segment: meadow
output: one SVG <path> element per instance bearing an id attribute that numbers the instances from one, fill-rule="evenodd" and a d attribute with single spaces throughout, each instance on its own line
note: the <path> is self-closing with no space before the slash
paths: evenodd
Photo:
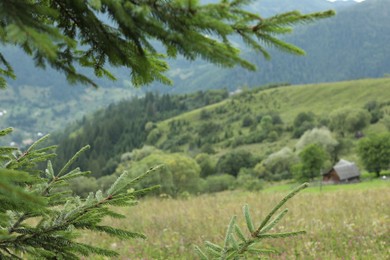
<path id="1" fill-rule="evenodd" d="M 263 240 L 261 247 L 276 249 L 278 253 L 268 255 L 252 256 L 248 259 L 386 259 L 390 258 L 390 181 L 375 180 L 354 184 L 317 187 L 310 187 L 292 198 L 282 209 L 286 207 L 290 210 L 283 219 L 272 231 L 277 232 L 306 230 L 306 234 L 291 238 L 272 240 Z M 147 240 L 120 241 L 105 235 L 91 235 L 87 232 L 83 234 L 82 241 L 117 250 L 121 255 L 120 259 L 198 259 L 194 249 L 194 244 L 204 248 L 204 242 L 208 240 L 218 244 L 222 244 L 226 228 L 232 215 L 237 215 L 237 223 L 245 230 L 245 222 L 242 212 L 242 206 L 248 203 L 256 226 L 279 200 L 293 188 L 294 184 L 286 184 L 266 188 L 258 192 L 233 191 L 190 197 L 185 199 L 149 198 L 142 199 L 136 208 L 122 209 L 121 213 L 126 214 L 126 219 L 120 220 L 108 219 L 107 223 L 143 233 L 147 236 Z"/>

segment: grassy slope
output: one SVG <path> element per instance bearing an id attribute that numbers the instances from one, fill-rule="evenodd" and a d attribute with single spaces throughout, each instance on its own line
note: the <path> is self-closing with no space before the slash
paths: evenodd
<path id="1" fill-rule="evenodd" d="M 264 240 L 262 247 L 274 247 L 281 253 L 270 256 L 270 259 L 386 259 L 390 254 L 389 239 L 390 227 L 389 223 L 390 209 L 387 205 L 390 198 L 390 181 L 373 181 L 356 185 L 340 185 L 333 189 L 324 188 L 320 193 L 317 187 L 309 188 L 289 201 L 286 206 L 290 210 L 282 221 L 274 228 L 274 232 L 284 232 L 296 230 L 306 230 L 308 234 L 291 239 Z M 148 198 L 142 201 L 136 208 L 124 209 L 122 213 L 127 216 L 126 220 L 107 220 L 111 223 L 119 225 L 123 228 L 144 232 L 149 238 L 145 241 L 137 240 L 121 242 L 102 235 L 92 239 L 99 245 L 117 249 L 121 255 L 121 259 L 197 259 L 193 249 L 194 245 L 202 246 L 204 241 L 208 240 L 219 244 L 223 241 L 226 227 L 232 215 L 238 215 L 238 224 L 245 230 L 245 223 L 241 209 L 244 204 L 249 204 L 255 225 L 259 223 L 271 209 L 288 191 L 283 189 L 283 191 L 242 192 L 238 191 L 227 192 L 190 198 L 186 200 L 167 200 L 156 198 Z M 92 241 L 86 233 L 82 241 Z"/>
<path id="2" fill-rule="evenodd" d="M 316 114 L 319 118 L 328 116 L 333 111 L 342 107 L 363 108 L 366 103 L 370 101 L 375 101 L 379 102 L 390 101 L 390 78 L 383 78 L 379 79 L 368 79 L 331 83 L 314 84 L 291 86 L 265 90 L 263 91 L 259 90 L 251 97 L 234 97 L 235 106 L 231 99 L 183 114 L 173 118 L 158 123 L 158 127 L 164 134 L 156 145 L 162 144 L 166 140 L 170 122 L 181 120 L 191 122 L 188 131 L 194 136 L 198 135 L 195 130 L 202 124 L 208 122 L 200 119 L 200 114 L 202 110 L 212 111 L 213 115 L 211 121 L 220 125 L 225 129 L 231 129 L 235 134 L 240 130 L 245 133 L 250 130 L 241 128 L 242 117 L 245 113 L 255 116 L 263 112 L 273 111 L 277 111 L 286 125 L 291 125 L 294 119 L 298 113 L 311 111 Z M 247 149 L 261 155 L 266 154 L 279 149 L 285 146 L 291 146 L 295 144 L 296 140 L 292 140 L 290 136 L 285 134 L 276 142 L 271 143 L 265 142 L 258 144 L 245 145 L 240 147 L 242 149 Z M 365 132 L 382 131 L 386 129 L 380 124 L 370 126 Z M 215 145 L 220 154 L 226 152 L 223 142 Z M 216 114 L 216 109 L 221 107 L 226 108 L 227 112 L 222 114 Z M 186 150 L 188 147 L 184 145 L 182 150 Z"/>

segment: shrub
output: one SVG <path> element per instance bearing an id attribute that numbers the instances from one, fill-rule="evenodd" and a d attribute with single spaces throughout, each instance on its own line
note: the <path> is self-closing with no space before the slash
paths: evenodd
<path id="1" fill-rule="evenodd" d="M 247 127 L 252 126 L 255 122 L 254 118 L 252 116 L 248 115 L 247 115 L 243 118 L 242 123 L 242 127 Z"/>
<path id="2" fill-rule="evenodd" d="M 298 138 L 306 131 L 313 128 L 315 125 L 315 114 L 311 112 L 302 112 L 298 114 L 294 120 L 293 125 L 293 136 L 294 138 Z"/>
<path id="3" fill-rule="evenodd" d="M 342 137 L 349 133 L 353 133 L 361 130 L 369 124 L 371 116 L 366 110 L 362 109 L 355 109 L 346 107 L 333 111 L 330 115 L 330 129 L 339 133 Z"/>
<path id="4" fill-rule="evenodd" d="M 256 178 L 254 171 L 249 169 L 243 168 L 242 167 L 237 177 L 236 184 L 236 188 L 251 191 L 257 191 L 262 189 L 264 184 L 257 176 Z"/>
<path id="5" fill-rule="evenodd" d="M 329 153 L 333 153 L 333 152 L 338 144 L 338 141 L 333 137 L 331 132 L 327 128 L 323 127 L 324 128 L 316 128 L 309 130 L 304 133 L 296 144 L 295 146 L 298 152 L 303 150 L 307 145 L 312 144 L 317 144 L 321 146 Z"/>
<path id="6" fill-rule="evenodd" d="M 215 168 L 216 164 L 212 159 L 209 154 L 203 153 L 199 153 L 195 158 L 196 161 L 200 167 L 201 168 L 200 177 L 204 178 L 215 173 Z"/>
<path id="7" fill-rule="evenodd" d="M 257 166 L 256 170 L 257 170 L 261 177 L 267 180 L 271 180 L 276 181 L 282 179 L 288 179 L 292 177 L 291 167 L 299 161 L 299 160 L 293 151 L 289 147 L 285 147 L 281 149 L 281 150 L 271 154 L 262 162 L 262 166 Z"/>
<path id="8" fill-rule="evenodd" d="M 235 178 L 232 175 L 228 174 L 220 174 L 216 175 L 212 175 L 207 177 L 206 180 L 206 186 L 204 192 L 212 193 L 214 192 L 218 192 L 222 191 L 227 190 L 233 187 L 235 182 Z"/>
<path id="9" fill-rule="evenodd" d="M 220 173 L 226 173 L 230 174 L 234 176 L 237 176 L 241 168 L 249 168 L 253 167 L 256 163 L 256 159 L 250 152 L 243 150 L 233 150 L 220 157 L 217 163 L 217 171 Z"/>
<path id="10" fill-rule="evenodd" d="M 155 174 L 144 179 L 136 184 L 135 187 L 140 189 L 152 186 L 159 185 L 162 187 L 158 190 L 154 191 L 155 194 L 165 193 L 174 197 L 185 191 L 192 193 L 197 193 L 199 190 L 198 183 L 201 169 L 194 159 L 184 155 L 180 154 L 153 153 L 138 161 L 136 161 L 124 167 L 118 167 L 122 170 L 129 171 L 129 176 L 135 178 L 140 175 L 140 174 L 157 165 L 163 165 Z"/>

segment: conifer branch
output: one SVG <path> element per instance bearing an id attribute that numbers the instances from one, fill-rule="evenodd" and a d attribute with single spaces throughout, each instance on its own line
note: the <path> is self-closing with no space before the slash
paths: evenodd
<path id="1" fill-rule="evenodd" d="M 253 248 L 253 246 L 259 243 L 263 239 L 270 238 L 274 239 L 281 238 L 286 238 L 307 233 L 304 231 L 297 231 L 281 233 L 266 233 L 270 230 L 283 218 L 288 211 L 287 209 L 281 211 L 271 222 L 270 220 L 273 215 L 290 199 L 300 191 L 308 186 L 308 184 L 304 183 L 289 193 L 278 203 L 275 206 L 268 215 L 264 219 L 255 231 L 248 205 L 244 205 L 243 212 L 248 230 L 250 234 L 247 238 L 235 222 L 237 217 L 233 216 L 228 226 L 225 237 L 223 247 L 208 241 L 205 242 L 206 252 L 212 256 L 222 260 L 229 259 L 238 259 L 248 253 L 251 254 L 262 254 L 275 253 L 275 250 L 259 248 Z M 195 250 L 201 259 L 209 259 L 208 255 L 196 246 Z M 238 241 L 234 238 L 237 237 Z"/>
<path id="2" fill-rule="evenodd" d="M 121 239 L 146 238 L 143 234 L 109 226 L 101 225 L 102 220 L 106 217 L 124 218 L 124 216 L 111 210 L 115 206 L 133 206 L 137 204 L 136 197 L 155 187 L 127 192 L 133 183 L 139 182 L 141 178 L 130 179 L 122 178 L 114 185 L 112 194 L 103 195 L 101 191 L 91 194 L 86 198 L 75 197 L 67 191 L 59 191 L 54 189 L 70 180 L 90 173 L 80 171 L 78 167 L 68 172 L 68 168 L 87 147 L 83 148 L 70 159 L 56 175 L 51 162 L 47 159 L 52 156 L 51 151 L 56 147 L 52 146 L 37 149 L 37 145 L 43 142 L 48 137 L 44 137 L 32 145 L 26 152 L 15 158 L 12 154 L 13 150 L 0 148 L 0 155 L 5 161 L 4 166 L 0 165 L 0 184 L 1 210 L 8 214 L 0 214 L 0 258 L 9 259 L 19 259 L 19 253 L 23 253 L 23 257 L 27 256 L 42 258 L 78 259 L 80 255 L 87 256 L 94 254 L 111 257 L 119 256 L 115 251 L 75 242 L 79 234 L 74 232 L 77 229 L 87 229 L 93 232 L 102 232 Z M 47 160 L 47 167 L 44 174 L 38 169 L 36 163 L 43 160 Z M 11 128 L 0 131 L 0 136 L 11 132 Z M 39 221 L 29 222 L 25 220 L 36 217 Z M 151 169 L 141 177 L 145 177 L 155 170 Z M 12 192 L 13 196 L 3 196 L 7 191 Z M 27 171 L 21 173 L 20 168 Z M 12 169 L 3 168 L 8 166 Z"/>
<path id="3" fill-rule="evenodd" d="M 241 36 L 245 44 L 268 59 L 269 54 L 264 47 L 275 47 L 293 54 L 303 54 L 302 50 L 295 46 L 276 39 L 275 37 L 292 31 L 291 26 L 299 24 L 305 24 L 334 15 L 333 11 L 320 12 L 309 14 L 302 14 L 296 11 L 279 14 L 269 18 L 265 18 L 254 12 L 248 11 L 246 7 L 251 1 L 235 0 L 226 0 L 215 3 L 202 4 L 197 1 L 119 1 L 114 0 L 94 1 L 42 1 L 36 5 L 27 0 L 4 1 L 0 7 L 4 22 L 0 27 L 0 41 L 6 45 L 16 45 L 33 57 L 39 67 L 43 68 L 48 64 L 54 69 L 64 73 L 71 84 L 77 82 L 98 87 L 93 79 L 76 71 L 77 65 L 92 70 L 96 77 L 115 78 L 105 66 L 123 67 L 129 70 L 133 84 L 137 86 L 157 81 L 170 85 L 172 81 L 163 74 L 168 70 L 167 57 L 175 57 L 180 54 L 187 59 L 192 60 L 199 58 L 223 67 L 241 66 L 252 71 L 256 66 L 242 57 L 238 49 L 234 48 L 230 38 L 236 35 Z M 15 76 L 11 66 L 0 52 L 0 89 L 6 86 L 5 78 L 14 78 Z M 159 53 L 154 45 L 156 41 L 166 47 L 165 52 Z M 105 18 L 109 18 L 112 22 L 108 23 Z"/>

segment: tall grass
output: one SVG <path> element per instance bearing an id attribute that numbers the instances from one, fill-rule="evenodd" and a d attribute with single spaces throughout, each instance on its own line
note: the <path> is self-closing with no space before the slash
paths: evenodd
<path id="1" fill-rule="evenodd" d="M 306 230 L 307 234 L 290 239 L 266 240 L 263 246 L 277 249 L 279 253 L 268 256 L 273 259 L 389 259 L 390 253 L 390 182 L 385 183 L 366 189 L 335 189 L 330 191 L 312 192 L 315 188 L 299 194 L 287 203 L 289 212 L 274 231 L 285 232 L 295 230 Z M 276 191 L 272 192 L 245 192 L 233 191 L 190 198 L 186 200 L 177 200 L 154 198 L 145 199 L 135 208 L 123 213 L 128 217 L 124 220 L 107 220 L 111 223 L 137 231 L 145 233 L 149 239 L 126 242 L 117 241 L 107 236 L 93 237 L 86 233 L 83 239 L 92 240 L 100 245 L 117 249 L 121 255 L 121 259 L 198 259 L 193 249 L 194 244 L 202 246 L 205 240 L 220 243 L 224 238 L 224 233 L 232 215 L 238 215 L 237 223 L 241 226 L 245 226 L 245 221 L 241 211 L 243 205 L 249 203 L 254 221 L 260 221 L 287 192 Z"/>

